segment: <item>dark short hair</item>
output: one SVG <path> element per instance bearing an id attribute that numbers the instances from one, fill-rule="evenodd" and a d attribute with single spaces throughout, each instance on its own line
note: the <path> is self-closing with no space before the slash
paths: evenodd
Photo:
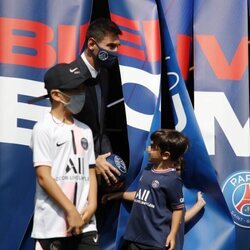
<path id="1" fill-rule="evenodd" d="M 188 138 L 178 131 L 173 129 L 161 129 L 156 131 L 151 134 L 150 138 L 153 142 L 153 143 L 157 145 L 162 153 L 166 152 L 167 150 L 170 154 L 170 158 L 172 161 L 176 161 L 184 154 L 188 147 L 189 143 Z"/>
<path id="2" fill-rule="evenodd" d="M 182 174 L 184 170 L 185 161 L 184 163 L 184 158 L 182 156 L 180 157 L 174 162 L 174 166 L 176 170 L 176 171 L 180 171 Z"/>
<path id="3" fill-rule="evenodd" d="M 89 38 L 92 37 L 98 42 L 102 41 L 106 35 L 107 36 L 108 34 L 115 35 L 121 35 L 122 33 L 119 27 L 114 22 L 107 18 L 98 18 L 100 19 L 95 19 L 95 20 L 91 22 L 87 30 L 86 36 L 86 40 L 84 41 L 88 41 Z"/>

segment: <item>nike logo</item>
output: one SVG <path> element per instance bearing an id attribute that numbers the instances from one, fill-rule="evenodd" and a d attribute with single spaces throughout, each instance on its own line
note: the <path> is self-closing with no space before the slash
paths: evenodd
<path id="1" fill-rule="evenodd" d="M 66 143 L 67 141 L 60 143 L 57 142 L 56 145 L 57 146 L 59 147 Z"/>
<path id="2" fill-rule="evenodd" d="M 69 71 L 72 73 L 73 73 L 78 70 L 79 70 L 77 66 L 76 68 L 71 69 L 70 67 Z"/>
<path id="3" fill-rule="evenodd" d="M 98 233 L 94 238 L 93 236 L 93 240 L 96 244 L 98 241 Z"/>

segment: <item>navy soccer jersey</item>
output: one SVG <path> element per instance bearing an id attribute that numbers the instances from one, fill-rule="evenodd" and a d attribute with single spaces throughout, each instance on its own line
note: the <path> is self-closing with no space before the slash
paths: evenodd
<path id="1" fill-rule="evenodd" d="M 170 169 L 158 171 L 151 168 L 146 168 L 144 171 L 140 180 L 129 219 L 125 237 L 126 240 L 164 249 L 167 237 L 170 232 L 172 214 L 173 210 L 184 208 L 184 201 L 182 189 L 182 181 L 174 169 Z"/>

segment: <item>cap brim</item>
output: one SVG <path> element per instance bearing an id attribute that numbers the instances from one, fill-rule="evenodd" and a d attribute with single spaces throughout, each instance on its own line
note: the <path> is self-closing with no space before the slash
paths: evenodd
<path id="1" fill-rule="evenodd" d="M 47 94 L 39 97 L 37 97 L 32 98 L 26 103 L 30 104 L 33 104 L 44 99 L 48 98 L 50 96 Z"/>

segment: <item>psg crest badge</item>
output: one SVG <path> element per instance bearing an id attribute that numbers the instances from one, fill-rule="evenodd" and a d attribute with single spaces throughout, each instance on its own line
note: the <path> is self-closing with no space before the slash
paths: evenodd
<path id="1" fill-rule="evenodd" d="M 88 140 L 87 139 L 83 137 L 81 140 L 81 145 L 84 150 L 87 150 L 88 148 Z"/>
<path id="2" fill-rule="evenodd" d="M 241 227 L 248 228 L 250 228 L 250 172 L 246 171 L 241 171 L 239 172 L 233 173 L 232 175 L 227 178 L 223 185 L 222 190 L 223 193 L 229 208 L 231 214 L 235 224 Z"/>

